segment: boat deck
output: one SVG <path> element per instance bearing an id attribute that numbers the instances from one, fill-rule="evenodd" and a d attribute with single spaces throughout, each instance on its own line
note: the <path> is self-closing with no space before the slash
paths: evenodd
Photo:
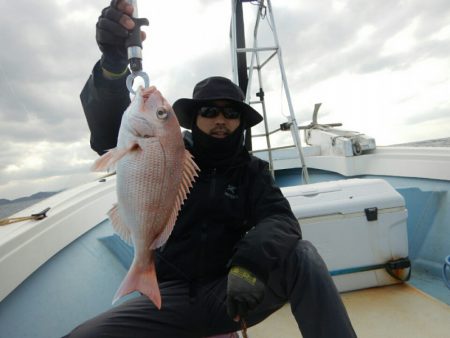
<path id="1" fill-rule="evenodd" d="M 395 285 L 373 288 L 357 291 L 343 293 L 342 297 L 357 334 L 359 338 L 384 337 L 400 338 L 404 337 L 413 338 L 441 338 L 450 337 L 450 307 L 415 288 L 407 284 L 399 284 Z M 272 337 L 299 337 L 300 335 L 297 325 L 290 311 L 290 306 L 286 305 L 262 323 L 248 330 L 249 337 L 267 338 Z"/>

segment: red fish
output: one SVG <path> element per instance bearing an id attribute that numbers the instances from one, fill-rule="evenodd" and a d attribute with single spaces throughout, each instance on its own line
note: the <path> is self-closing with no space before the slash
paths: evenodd
<path id="1" fill-rule="evenodd" d="M 140 89 L 122 117 L 117 147 L 109 151 L 97 160 L 93 166 L 93 170 L 102 170 L 115 167 L 117 176 L 117 203 L 108 214 L 114 229 L 125 241 L 133 244 L 135 253 L 132 265 L 114 297 L 113 303 L 121 297 L 134 291 L 138 291 L 148 296 L 157 307 L 161 309 L 161 298 L 156 275 L 153 250 L 163 245 L 171 233 L 183 202 L 186 198 L 199 169 L 193 160 L 191 154 L 185 149 L 179 124 L 172 107 L 155 87 Z"/>

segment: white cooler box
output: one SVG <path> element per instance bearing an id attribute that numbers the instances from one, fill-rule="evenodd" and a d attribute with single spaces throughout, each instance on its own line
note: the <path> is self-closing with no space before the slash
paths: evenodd
<path id="1" fill-rule="evenodd" d="M 393 269 L 405 279 L 409 278 L 408 242 L 407 237 L 407 212 L 403 197 L 391 186 L 386 181 L 379 179 L 351 179 L 339 181 L 327 182 L 283 188 L 283 193 L 290 202 L 293 212 L 299 220 L 304 239 L 308 240 L 314 244 L 325 261 L 339 291 L 347 291 L 396 283 L 398 279 L 391 277 Z"/>

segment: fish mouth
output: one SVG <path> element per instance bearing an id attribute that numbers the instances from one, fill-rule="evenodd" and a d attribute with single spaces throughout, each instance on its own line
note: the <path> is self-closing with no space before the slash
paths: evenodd
<path id="1" fill-rule="evenodd" d="M 155 86 L 151 86 L 147 88 L 142 88 L 141 94 L 144 99 L 145 100 L 149 98 L 154 92 L 158 91 L 156 87 Z"/>
<path id="2" fill-rule="evenodd" d="M 155 86 L 152 86 L 148 88 L 143 88 L 141 92 L 142 99 L 142 103 L 141 110 L 144 112 L 155 112 L 160 107 L 164 107 L 168 106 L 164 98 L 160 92 Z"/>
<path id="3" fill-rule="evenodd" d="M 154 94 L 159 92 L 155 86 L 150 86 L 152 87 L 144 88 L 142 89 L 141 94 L 141 95 L 143 99 L 143 106 L 145 107 L 146 104 L 150 97 Z"/>

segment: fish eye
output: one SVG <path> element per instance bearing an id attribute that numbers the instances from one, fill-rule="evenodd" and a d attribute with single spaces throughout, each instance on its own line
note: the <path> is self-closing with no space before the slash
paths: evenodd
<path id="1" fill-rule="evenodd" d="M 157 118 L 163 120 L 161 119 L 166 119 L 168 116 L 168 112 L 162 108 L 158 108 L 158 111 L 157 109 L 156 114 Z"/>

